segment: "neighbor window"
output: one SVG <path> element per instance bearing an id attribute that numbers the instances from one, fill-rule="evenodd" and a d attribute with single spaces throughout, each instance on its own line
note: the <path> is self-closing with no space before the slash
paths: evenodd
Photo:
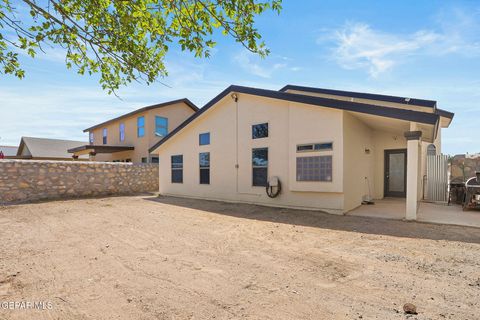
<path id="1" fill-rule="evenodd" d="M 436 146 L 433 144 L 429 144 L 427 148 L 427 155 L 431 155 L 435 156 L 436 154 Z"/>
<path id="2" fill-rule="evenodd" d="M 268 166 L 268 148 L 253 148 L 252 151 L 252 186 L 266 186 L 267 182 Z"/>
<path id="3" fill-rule="evenodd" d="M 296 162 L 296 171 L 297 181 L 321 181 L 328 182 L 332 181 L 332 156 L 314 156 L 312 157 L 297 157 Z"/>
<path id="4" fill-rule="evenodd" d="M 145 120 L 144 116 L 142 116 L 137 118 L 137 136 L 139 137 L 143 137 L 145 133 Z"/>
<path id="5" fill-rule="evenodd" d="M 171 182 L 174 183 L 183 183 L 183 155 L 175 155 L 171 156 Z"/>
<path id="6" fill-rule="evenodd" d="M 199 153 L 199 157 L 200 177 L 200 184 L 210 184 L 210 154 L 209 152 Z"/>
<path id="7" fill-rule="evenodd" d="M 147 163 L 147 158 L 146 157 L 142 157 L 141 160 L 142 163 Z"/>
<path id="8" fill-rule="evenodd" d="M 121 142 L 122 140 L 122 143 L 125 139 L 125 125 L 124 123 L 120 123 L 119 128 L 119 138 Z"/>
<path id="9" fill-rule="evenodd" d="M 327 142 L 329 143 L 323 143 L 307 144 L 297 145 L 297 152 L 319 151 L 326 151 L 333 150 L 333 143 L 331 142 Z"/>
<path id="10" fill-rule="evenodd" d="M 168 119 L 163 117 L 157 116 L 155 118 L 155 135 L 161 137 L 165 137 L 168 133 Z"/>
<path id="11" fill-rule="evenodd" d="M 159 161 L 159 157 L 151 156 L 150 161 L 150 163 L 157 163 L 158 165 Z"/>
<path id="12" fill-rule="evenodd" d="M 199 134 L 199 145 L 209 145 L 210 143 L 210 132 L 206 133 Z"/>
<path id="13" fill-rule="evenodd" d="M 107 144 L 107 128 L 103 128 L 103 138 L 102 140 L 103 144 Z"/>
<path id="14" fill-rule="evenodd" d="M 94 134 L 93 132 L 89 132 L 89 143 L 93 145 L 94 143 Z"/>
<path id="15" fill-rule="evenodd" d="M 264 123 L 260 124 L 252 125 L 252 139 L 255 139 L 268 137 L 268 123 Z"/>

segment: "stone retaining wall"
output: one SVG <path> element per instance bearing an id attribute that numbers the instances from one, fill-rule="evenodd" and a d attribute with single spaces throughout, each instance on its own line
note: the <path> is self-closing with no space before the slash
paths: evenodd
<path id="1" fill-rule="evenodd" d="M 454 180 L 465 181 L 474 176 L 476 171 L 480 171 L 480 156 L 472 155 L 473 156 L 459 155 L 455 155 L 451 160 L 451 181 Z"/>
<path id="2" fill-rule="evenodd" d="M 145 192 L 158 191 L 159 175 L 159 169 L 158 164 L 143 164 L 67 161 L 6 160 L 0 160 L 0 204 L 50 199 L 103 196 L 108 195 L 121 195 Z"/>

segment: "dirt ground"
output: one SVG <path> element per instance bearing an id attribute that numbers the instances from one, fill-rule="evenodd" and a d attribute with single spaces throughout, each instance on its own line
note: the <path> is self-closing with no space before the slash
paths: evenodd
<path id="1" fill-rule="evenodd" d="M 0 207 L 0 319 L 307 319 L 480 319 L 480 229 L 434 225 L 348 216 L 334 216 L 321 213 L 165 197 L 137 196 L 99 199 L 61 201 Z M 401 307 L 409 301 L 417 306 L 418 316 L 405 315 Z M 44 302 L 42 310 L 26 308 L 25 302 Z"/>

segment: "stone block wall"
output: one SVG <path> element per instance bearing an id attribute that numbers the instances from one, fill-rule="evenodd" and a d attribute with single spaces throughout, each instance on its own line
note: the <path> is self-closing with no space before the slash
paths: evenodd
<path id="1" fill-rule="evenodd" d="M 475 172 L 480 170 L 480 156 L 476 155 L 471 156 L 461 155 L 455 155 L 451 160 L 450 167 L 451 165 L 451 181 L 455 179 L 456 180 L 466 181 L 470 178 L 475 176 Z"/>
<path id="2" fill-rule="evenodd" d="M 124 195 L 145 192 L 158 191 L 159 177 L 159 169 L 158 164 L 143 164 L 67 161 L 6 160 L 0 160 L 0 204 L 34 201 L 38 200 L 83 197 L 90 197 L 112 195 Z"/>

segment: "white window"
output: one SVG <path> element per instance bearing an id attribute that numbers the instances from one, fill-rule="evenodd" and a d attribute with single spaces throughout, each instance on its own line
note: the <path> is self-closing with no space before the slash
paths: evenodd
<path id="1" fill-rule="evenodd" d="M 313 156 L 311 157 L 297 157 L 296 170 L 297 181 L 313 181 L 332 182 L 332 156 Z"/>

